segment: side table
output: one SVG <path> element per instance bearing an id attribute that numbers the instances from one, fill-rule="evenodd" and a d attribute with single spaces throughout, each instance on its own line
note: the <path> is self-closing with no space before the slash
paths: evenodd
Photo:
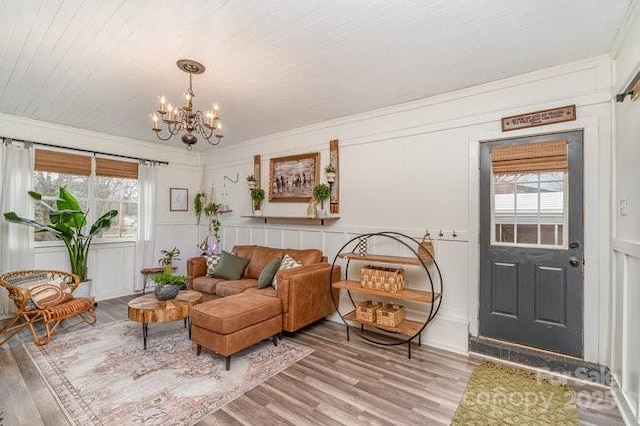
<path id="1" fill-rule="evenodd" d="M 146 287 L 149 275 L 153 275 L 162 273 L 164 271 L 164 267 L 153 267 L 151 268 L 145 268 L 140 271 L 144 278 L 143 285 L 143 289 L 142 294 L 144 295 L 146 291 Z M 172 270 L 174 271 L 178 268 L 176 267 L 172 267 Z"/>

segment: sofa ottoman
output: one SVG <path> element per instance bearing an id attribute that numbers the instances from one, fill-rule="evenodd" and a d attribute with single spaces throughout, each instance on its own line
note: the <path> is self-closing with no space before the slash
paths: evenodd
<path id="1" fill-rule="evenodd" d="M 202 346 L 225 357 L 226 370 L 230 370 L 230 360 L 232 355 L 266 338 L 273 337 L 273 342 L 277 346 L 277 337 L 282 331 L 282 304 L 280 299 L 255 293 L 245 293 L 213 300 L 195 306 L 190 310 L 191 332 L 191 340 L 197 344 L 197 355 L 201 354 Z"/>

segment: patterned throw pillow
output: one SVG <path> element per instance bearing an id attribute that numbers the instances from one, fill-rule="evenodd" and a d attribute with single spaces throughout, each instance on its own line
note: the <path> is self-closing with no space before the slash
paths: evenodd
<path id="1" fill-rule="evenodd" d="M 45 283 L 39 283 L 28 286 L 31 301 L 37 308 L 42 309 L 58 305 L 74 298 L 70 289 L 64 279 L 58 278 Z"/>
<path id="2" fill-rule="evenodd" d="M 290 269 L 302 266 L 302 263 L 301 263 L 297 261 L 287 254 L 286 253 L 282 259 L 278 272 L 282 270 Z M 276 275 L 273 280 L 273 284 L 272 284 L 275 289 L 277 289 L 278 282 L 277 281 L 277 272 Z"/>
<path id="3" fill-rule="evenodd" d="M 212 254 L 206 256 L 207 271 L 207 275 L 211 277 L 213 273 L 213 271 L 215 267 L 218 263 L 220 258 L 220 254 Z"/>

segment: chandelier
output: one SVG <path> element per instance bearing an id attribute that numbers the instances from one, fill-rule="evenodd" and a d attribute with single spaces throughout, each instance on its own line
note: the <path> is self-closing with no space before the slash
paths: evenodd
<path id="1" fill-rule="evenodd" d="M 198 140 L 196 133 L 213 145 L 219 144 L 223 136 L 218 112 L 219 108 L 217 104 L 213 104 L 212 109 L 203 113 L 202 111 L 194 111 L 193 102 L 195 95 L 192 85 L 192 74 L 202 74 L 205 70 L 205 66 L 193 60 L 183 59 L 176 62 L 179 69 L 189 74 L 189 86 L 185 94 L 185 102 L 183 107 L 174 107 L 168 102 L 163 94 L 160 98 L 160 107 L 152 116 L 153 125 L 152 129 L 160 140 L 166 141 L 182 131 L 182 140 L 187 146 L 187 150 L 191 150 L 193 146 Z M 169 133 L 166 137 L 161 133 L 160 120 Z M 216 140 L 212 141 L 214 135 Z"/>

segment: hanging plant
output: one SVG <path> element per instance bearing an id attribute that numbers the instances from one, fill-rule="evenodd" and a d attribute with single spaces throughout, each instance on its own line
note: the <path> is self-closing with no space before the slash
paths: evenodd
<path id="1" fill-rule="evenodd" d="M 206 198 L 206 194 L 204 192 L 200 192 L 195 195 L 194 202 L 194 209 L 197 219 L 197 224 L 199 225 L 201 220 L 201 216 L 203 211 L 203 202 Z"/>

